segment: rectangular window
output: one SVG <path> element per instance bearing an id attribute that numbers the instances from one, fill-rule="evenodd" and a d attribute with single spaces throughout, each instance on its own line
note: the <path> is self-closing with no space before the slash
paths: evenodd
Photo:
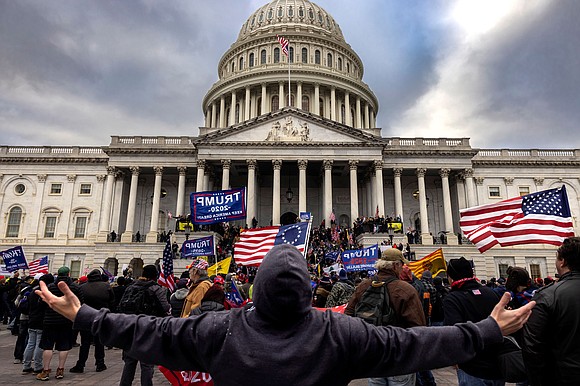
<path id="1" fill-rule="evenodd" d="M 501 197 L 500 190 L 499 186 L 490 186 L 488 187 L 489 197 L 492 198 L 499 198 Z"/>
<path id="2" fill-rule="evenodd" d="M 78 260 L 75 260 L 70 262 L 70 277 L 74 278 L 78 278 L 82 275 L 80 275 L 81 271 L 82 261 Z"/>
<path id="3" fill-rule="evenodd" d="M 542 278 L 540 266 L 539 264 L 531 264 L 529 265 L 530 271 L 530 276 L 532 280 L 535 280 L 537 278 Z"/>
<path id="4" fill-rule="evenodd" d="M 499 263 L 498 266 L 499 277 L 506 278 L 508 277 L 507 271 L 509 266 L 507 265 L 509 264 L 505 264 Z"/>
<path id="5" fill-rule="evenodd" d="M 83 183 L 84 184 L 80 184 L 80 195 L 89 195 L 91 194 L 92 186 L 93 185 L 86 183 L 87 184 Z"/>
<path id="6" fill-rule="evenodd" d="M 20 208 L 13 208 L 10 212 L 8 219 L 7 229 L 6 232 L 6 237 L 19 237 L 19 232 L 22 214 Z"/>
<path id="7" fill-rule="evenodd" d="M 86 229 L 87 217 L 78 217 L 76 218 L 75 229 L 74 238 L 84 238 L 85 236 Z"/>
<path id="8" fill-rule="evenodd" d="M 46 217 L 44 236 L 46 238 L 54 238 L 55 236 L 55 232 L 57 220 L 57 216 L 48 216 L 50 217 Z"/>
<path id="9" fill-rule="evenodd" d="M 519 186 L 519 194 L 520 196 L 524 196 L 530 194 L 530 187 L 528 186 Z"/>
<path id="10" fill-rule="evenodd" d="M 54 195 L 58 195 L 62 194 L 62 184 L 60 183 L 52 183 L 51 185 L 50 194 Z"/>

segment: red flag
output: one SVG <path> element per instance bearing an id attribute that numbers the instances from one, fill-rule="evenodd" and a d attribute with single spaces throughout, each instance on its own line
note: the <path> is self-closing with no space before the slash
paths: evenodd
<path id="1" fill-rule="evenodd" d="M 509 199 L 495 203 L 460 210 L 460 226 L 462 231 L 470 241 L 474 243 L 481 253 L 498 244 L 502 247 L 525 244 L 544 244 L 561 245 L 565 238 L 574 236 L 573 224 L 566 192 L 564 185 L 560 188 L 551 189 Z"/>
<path id="2" fill-rule="evenodd" d="M 170 370 L 162 366 L 158 366 L 159 369 L 168 380 L 172 386 L 213 386 L 214 384 L 212 378 L 210 374 L 196 371 L 184 371 Z"/>
<path id="3" fill-rule="evenodd" d="M 344 314 L 345 311 L 347 306 L 347 303 L 341 305 L 329 308 L 322 308 L 314 307 L 316 310 L 321 311 L 323 312 L 327 310 L 331 310 L 333 312 Z"/>

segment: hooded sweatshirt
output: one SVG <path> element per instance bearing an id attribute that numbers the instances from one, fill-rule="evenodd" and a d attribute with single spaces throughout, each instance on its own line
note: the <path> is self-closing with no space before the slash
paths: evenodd
<path id="1" fill-rule="evenodd" d="M 416 371 L 447 366 L 472 358 L 476 352 L 493 343 L 501 342 L 502 334 L 496 322 L 491 317 L 477 324 L 467 323 L 449 327 L 418 327 L 408 330 L 396 327 L 375 327 L 360 319 L 328 311 L 323 312 L 312 309 L 310 283 L 305 259 L 295 247 L 288 245 L 277 245 L 264 258 L 254 283 L 254 304 L 224 312 L 211 312 L 188 318 L 157 318 L 145 316 L 114 314 L 105 309 L 97 311 L 83 304 L 75 320 L 75 328 L 96 333 L 105 345 L 112 345 L 127 350 L 127 354 L 136 359 L 178 370 L 193 370 L 210 373 L 216 385 L 346 385 L 353 379 L 369 377 L 381 377 L 412 373 Z M 440 348 L 423 351 L 424 347 Z"/>

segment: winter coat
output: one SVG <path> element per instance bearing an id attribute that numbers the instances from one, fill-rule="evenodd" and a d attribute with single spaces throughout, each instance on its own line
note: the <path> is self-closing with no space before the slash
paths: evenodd
<path id="1" fill-rule="evenodd" d="M 177 290 L 171 295 L 170 299 L 171 311 L 171 315 L 174 317 L 180 317 L 186 297 L 190 291 L 186 288 L 182 288 Z"/>
<path id="2" fill-rule="evenodd" d="M 578 299 L 580 292 L 580 272 L 572 271 L 562 275 L 557 282 L 544 287 L 538 290 L 533 298 L 536 303 L 531 315 L 523 330 L 523 353 L 529 380 L 531 385 L 577 385 L 580 378 L 580 335 L 577 330 L 580 325 L 580 310 Z"/>
<path id="3" fill-rule="evenodd" d="M 334 284 L 326 302 L 325 307 L 328 308 L 345 304 L 349 301 L 351 297 L 355 290 L 354 284 L 349 280 L 341 280 Z"/>
<path id="4" fill-rule="evenodd" d="M 44 313 L 43 325 L 43 329 L 50 328 L 54 328 L 55 326 L 72 327 L 72 322 L 49 307 L 43 302 Z M 57 285 L 61 281 L 66 283 L 70 289 L 79 299 L 81 303 L 84 303 L 84 296 L 81 288 L 73 282 L 71 278 L 67 276 L 57 276 L 55 282 L 48 285 L 48 290 L 56 296 L 64 296 Z"/>
<path id="5" fill-rule="evenodd" d="M 212 374 L 215 384 L 223 386 L 234 385 L 347 385 L 353 379 L 407 374 L 426 369 L 444 367 L 473 358 L 476 351 L 502 341 L 502 334 L 496 322 L 491 317 L 477 324 L 468 323 L 450 327 L 419 327 L 408 330 L 391 326 L 379 327 L 368 324 L 361 319 L 328 311 L 322 312 L 312 308 L 310 280 L 306 261 L 296 247 L 285 244 L 275 246 L 264 258 L 254 282 L 254 304 L 224 312 L 209 312 L 197 317 L 179 318 L 154 318 L 136 315 L 115 314 L 103 309 L 99 312 L 83 304 L 75 320 L 75 327 L 96 334 L 105 345 L 111 345 L 124 349 L 128 355 L 138 360 L 184 371 L 193 370 Z M 416 355 L 418 349 L 422 355 Z"/>
<path id="6" fill-rule="evenodd" d="M 88 277 L 88 281 L 80 286 L 83 292 L 84 300 L 86 304 L 96 309 L 107 308 L 114 311 L 115 296 L 111 285 L 107 282 L 103 281 L 100 271 L 94 270 L 89 273 Z"/>
<path id="7" fill-rule="evenodd" d="M 212 282 L 207 278 L 201 278 L 198 282 L 193 284 L 189 289 L 188 295 L 187 295 L 182 309 L 181 316 L 183 318 L 189 317 L 191 310 L 198 307 L 201 303 L 201 301 L 206 292 L 212 286 Z"/>
<path id="8" fill-rule="evenodd" d="M 496 292 L 492 289 L 482 285 L 475 280 L 465 281 L 460 287 L 452 287 L 450 292 L 445 298 L 443 302 L 444 316 L 444 324 L 448 326 L 469 321 L 476 322 L 486 319 L 500 299 Z M 497 358 L 498 346 L 494 346 L 481 352 L 471 361 L 463 361 L 459 364 L 459 368 L 472 376 L 485 379 L 502 379 L 502 376 L 497 365 Z"/>

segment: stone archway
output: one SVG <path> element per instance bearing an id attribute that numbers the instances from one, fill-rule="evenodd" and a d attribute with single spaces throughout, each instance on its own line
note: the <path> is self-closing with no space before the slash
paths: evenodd
<path id="1" fill-rule="evenodd" d="M 103 265 L 104 268 L 115 276 L 118 276 L 118 261 L 115 257 L 111 257 L 106 259 Z"/>
<path id="2" fill-rule="evenodd" d="M 128 267 L 132 272 L 132 276 L 134 279 L 139 277 L 142 275 L 143 269 L 144 264 L 142 259 L 140 258 L 133 258 L 130 262 Z"/>
<path id="3" fill-rule="evenodd" d="M 280 224 L 283 225 L 287 225 L 296 223 L 298 216 L 296 213 L 290 212 L 285 212 L 280 218 Z"/>

